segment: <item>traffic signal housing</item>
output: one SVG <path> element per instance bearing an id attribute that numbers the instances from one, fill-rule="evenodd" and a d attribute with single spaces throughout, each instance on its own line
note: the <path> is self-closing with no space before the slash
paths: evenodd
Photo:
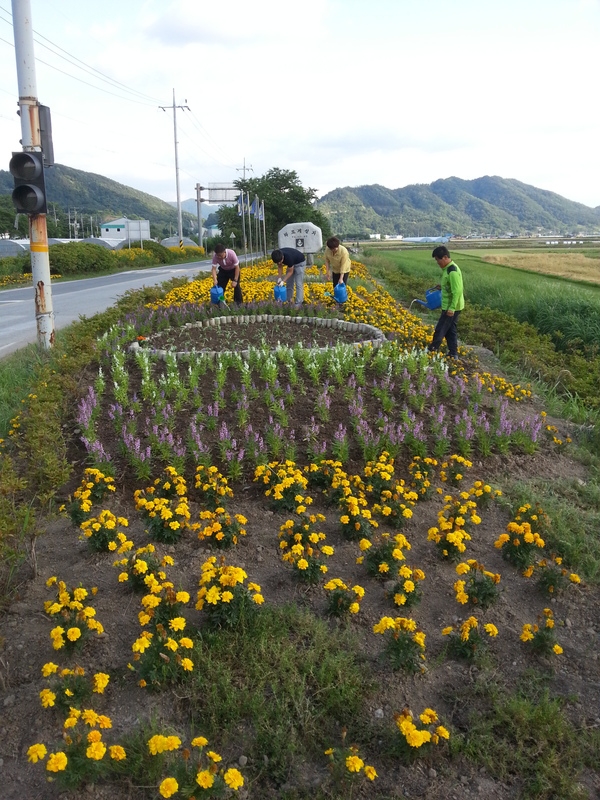
<path id="1" fill-rule="evenodd" d="M 14 179 L 14 189 L 12 193 L 12 199 L 17 212 L 34 215 L 47 213 L 47 205 L 44 170 L 44 158 L 42 152 L 14 152 L 12 156 L 9 167 Z"/>

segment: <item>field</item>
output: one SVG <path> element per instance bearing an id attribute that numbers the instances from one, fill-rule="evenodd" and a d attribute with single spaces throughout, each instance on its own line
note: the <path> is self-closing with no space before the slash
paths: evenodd
<path id="1" fill-rule="evenodd" d="M 326 800 L 489 797 L 499 800 L 590 800 L 600 793 L 600 664 L 598 660 L 600 564 L 598 462 L 585 427 L 547 415 L 541 396 L 479 360 L 478 352 L 462 346 L 459 366 L 426 351 L 432 327 L 394 300 L 363 266 L 354 262 L 348 304 L 337 309 L 317 268 L 311 271 L 306 305 L 298 311 L 272 303 L 271 265 L 245 269 L 245 307 L 220 312 L 208 306 L 210 279 L 129 296 L 115 309 L 74 326 L 48 361 L 32 368 L 36 378 L 0 449 L 3 574 L 11 603 L 0 622 L 4 798 L 134 800 L 222 796 L 266 800 Z M 341 322 L 376 326 L 386 337 L 378 346 L 358 344 L 367 328 L 339 327 Z M 432 271 L 431 257 L 409 261 L 415 270 Z M 204 346 L 224 352 L 217 358 L 199 353 Z M 19 537 L 28 559 L 17 561 Z"/>

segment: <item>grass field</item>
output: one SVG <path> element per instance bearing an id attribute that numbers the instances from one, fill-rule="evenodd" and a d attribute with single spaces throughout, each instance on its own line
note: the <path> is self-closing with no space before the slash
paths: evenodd
<path id="1" fill-rule="evenodd" d="M 520 321 L 530 323 L 542 333 L 550 335 L 558 348 L 566 350 L 574 341 L 584 347 L 597 348 L 600 341 L 600 258 L 584 256 L 580 253 L 527 253 L 478 251 L 477 255 L 458 250 L 452 252 L 463 273 L 466 301 L 506 313 Z M 427 281 L 427 285 L 432 286 L 439 282 L 439 270 L 433 261 L 429 250 L 382 252 L 372 256 L 388 267 L 395 266 L 409 276 Z M 567 276 L 575 258 L 587 277 L 576 280 Z"/>

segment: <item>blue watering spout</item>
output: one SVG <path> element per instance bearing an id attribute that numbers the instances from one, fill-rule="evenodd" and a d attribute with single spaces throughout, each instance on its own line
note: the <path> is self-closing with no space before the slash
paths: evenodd
<path id="1" fill-rule="evenodd" d="M 431 288 L 426 291 L 425 294 L 426 300 L 424 301 L 416 298 L 411 302 L 410 307 L 415 302 L 420 304 L 431 310 L 435 310 L 441 308 L 441 289 Z"/>

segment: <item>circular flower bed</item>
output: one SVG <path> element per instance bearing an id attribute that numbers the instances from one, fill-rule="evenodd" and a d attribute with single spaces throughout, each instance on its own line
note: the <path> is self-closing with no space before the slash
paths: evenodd
<path id="1" fill-rule="evenodd" d="M 129 349 L 136 350 L 141 348 L 164 358 L 169 353 L 180 355 L 195 353 L 214 355 L 218 353 L 235 352 L 247 355 L 250 348 L 272 349 L 280 345 L 292 347 L 299 344 L 304 347 L 325 350 L 338 344 L 346 344 L 358 347 L 368 344 L 377 346 L 386 339 L 385 334 L 377 328 L 369 324 L 349 322 L 334 318 L 259 314 L 216 317 L 170 329 L 132 343 Z"/>

